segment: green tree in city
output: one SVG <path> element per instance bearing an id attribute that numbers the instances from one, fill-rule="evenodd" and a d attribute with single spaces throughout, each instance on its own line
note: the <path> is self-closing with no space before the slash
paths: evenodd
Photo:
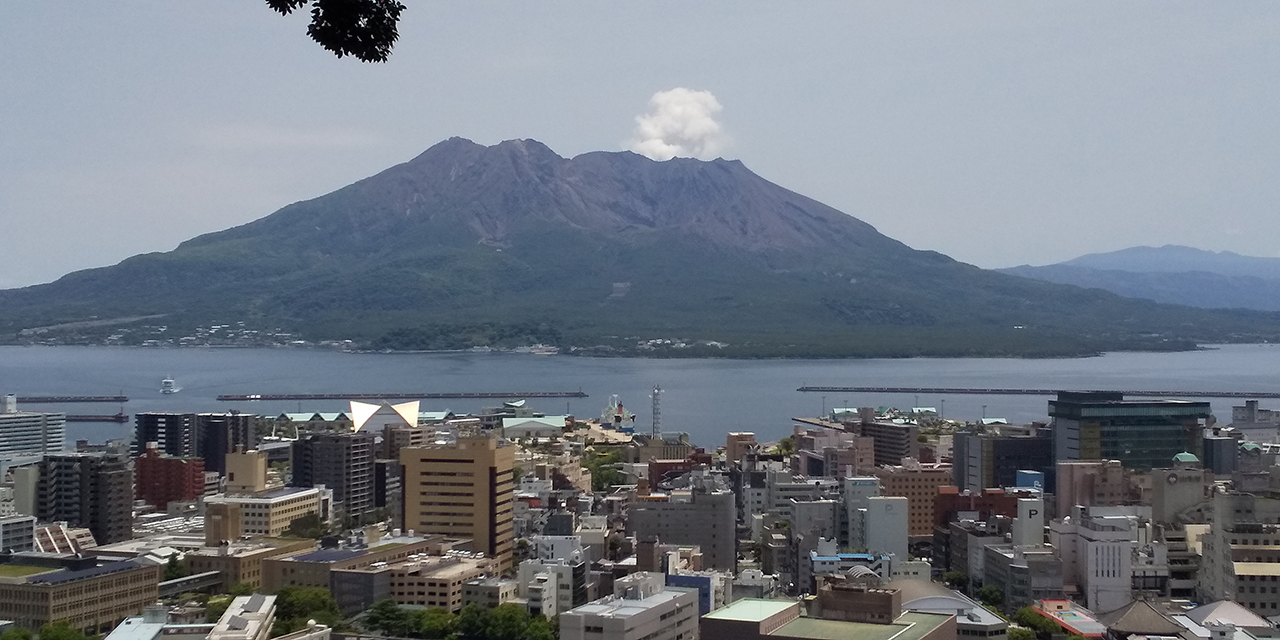
<path id="1" fill-rule="evenodd" d="M 977 596 L 980 602 L 985 605 L 991 607 L 997 607 L 1003 603 L 1004 595 L 1002 591 L 994 585 L 987 585 L 978 590 Z"/>
<path id="2" fill-rule="evenodd" d="M 942 576 L 942 581 L 949 587 L 955 589 L 963 589 L 967 584 L 967 576 L 965 573 L 957 571 L 947 571 Z"/>
<path id="3" fill-rule="evenodd" d="M 462 640 L 488 640 L 489 613 L 488 609 L 472 603 L 464 606 L 457 617 L 457 633 Z"/>
<path id="4" fill-rule="evenodd" d="M 428 640 L 444 640 L 451 637 L 456 631 L 458 626 L 458 616 L 447 610 L 439 607 L 431 607 L 422 612 L 417 621 L 418 625 L 418 635 Z"/>
<path id="5" fill-rule="evenodd" d="M 60 620 L 47 623 L 40 627 L 38 634 L 39 640 L 87 640 L 86 636 L 78 629 L 72 628 L 66 620 Z"/>
<path id="6" fill-rule="evenodd" d="M 487 626 L 486 640 L 523 640 L 530 623 L 530 614 L 524 606 L 512 603 L 507 603 L 498 606 L 489 612 L 489 618 Z"/>
<path id="7" fill-rule="evenodd" d="M 206 622 L 212 623 L 216 623 L 230 606 L 232 600 L 232 596 L 224 595 L 212 596 L 206 603 L 205 616 Z"/>
<path id="8" fill-rule="evenodd" d="M 18 627 L 11 627 L 0 634 L 0 640 L 32 640 L 33 636 L 32 632 L 24 628 Z"/>
<path id="9" fill-rule="evenodd" d="M 276 592 L 276 620 L 272 629 L 272 637 L 286 634 L 302 629 L 310 618 L 319 623 L 331 627 L 337 626 L 342 620 L 341 612 L 328 589 L 321 588 L 287 587 Z"/>
<path id="10" fill-rule="evenodd" d="M 1037 633 L 1029 629 L 1018 627 L 1012 627 L 1008 629 L 1007 636 L 1008 640 L 1037 640 Z"/>
<path id="11" fill-rule="evenodd" d="M 228 592 L 231 596 L 236 597 L 253 595 L 255 591 L 253 587 L 249 584 L 244 582 L 240 582 L 232 585 Z"/>
<path id="12" fill-rule="evenodd" d="M 366 613 L 364 619 L 364 625 L 373 630 L 380 631 L 389 636 L 405 637 L 409 635 L 415 628 L 413 617 L 392 599 L 385 599 L 374 604 Z"/>
<path id="13" fill-rule="evenodd" d="M 169 557 L 164 570 L 164 581 L 173 580 L 184 577 L 189 574 L 186 568 L 175 555 Z"/>

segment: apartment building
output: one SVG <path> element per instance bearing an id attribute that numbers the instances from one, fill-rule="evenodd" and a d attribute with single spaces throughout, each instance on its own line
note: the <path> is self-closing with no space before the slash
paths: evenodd
<path id="1" fill-rule="evenodd" d="M 205 493 L 205 472 L 203 459 L 195 457 L 174 457 L 162 455 L 156 442 L 148 442 L 143 453 L 134 459 L 135 483 L 135 497 L 161 510 L 167 509 L 169 502 L 193 502 Z"/>
<path id="2" fill-rule="evenodd" d="M 952 477 L 952 468 L 950 464 L 936 463 L 921 463 L 908 458 L 901 465 L 883 466 L 875 470 L 875 476 L 880 480 L 882 496 L 907 497 L 909 510 L 908 523 L 908 532 L 910 536 L 932 536 L 935 525 L 934 508 L 940 487 L 951 485 Z"/>
<path id="3" fill-rule="evenodd" d="M 59 413 L 21 412 L 17 410 L 16 397 L 11 395 L 5 397 L 5 403 L 0 412 L 0 457 L 7 457 L 11 455 L 41 455 L 61 452 L 64 446 L 65 430 L 65 414 Z"/>
<path id="4" fill-rule="evenodd" d="M 629 510 L 627 525 L 629 530 L 641 539 L 657 539 L 666 544 L 693 545 L 701 546 L 705 568 L 736 571 L 737 563 L 736 506 L 734 493 L 726 491 L 683 491 L 637 498 Z"/>
<path id="5" fill-rule="evenodd" d="M 47 455 L 37 464 L 38 476 L 35 494 L 35 516 L 42 522 L 66 522 L 71 526 L 88 528 L 100 545 L 129 539 L 132 535 L 133 473 L 129 457 L 123 454 L 101 453 L 65 453 Z"/>
<path id="6" fill-rule="evenodd" d="M 322 485 L 333 491 L 334 501 L 340 505 L 345 518 L 356 518 L 374 510 L 374 462 L 375 434 L 367 431 L 357 431 L 350 433 L 314 433 L 295 441 L 293 447 L 293 461 L 291 485 L 297 487 L 311 487 Z"/>

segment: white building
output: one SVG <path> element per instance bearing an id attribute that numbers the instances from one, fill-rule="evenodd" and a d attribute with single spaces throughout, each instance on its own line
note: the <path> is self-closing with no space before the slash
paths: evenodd
<path id="1" fill-rule="evenodd" d="M 898 560 L 905 561 L 909 559 L 908 539 L 909 523 L 909 499 L 905 497 L 889 496 L 875 496 L 867 499 L 867 507 L 859 511 L 860 518 L 859 527 L 862 539 L 868 552 L 875 554 L 888 554 Z"/>
<path id="2" fill-rule="evenodd" d="M 843 480 L 842 491 L 848 520 L 847 529 L 849 538 L 847 542 L 850 548 L 867 548 L 866 542 L 863 538 L 863 527 L 862 522 L 868 503 L 869 498 L 878 496 L 882 493 L 879 479 L 875 477 L 850 477 Z"/>
<path id="3" fill-rule="evenodd" d="M 1091 514 L 1087 508 L 1076 506 L 1072 515 L 1052 523 L 1050 533 L 1052 545 L 1057 549 L 1061 560 L 1064 588 L 1074 585 L 1077 591 L 1085 597 L 1086 608 L 1095 611 L 1113 611 L 1132 602 L 1133 558 L 1138 528 L 1133 517 Z"/>
<path id="4" fill-rule="evenodd" d="M 665 586 L 665 575 L 649 572 L 640 572 L 615 580 L 613 595 L 560 614 L 560 640 L 696 640 L 699 636 L 698 609 L 698 594 L 696 590 Z"/>
<path id="5" fill-rule="evenodd" d="M 546 582 L 538 578 L 544 574 L 551 574 L 555 576 L 556 611 L 563 612 L 585 603 L 587 591 L 587 566 L 580 551 L 567 556 L 551 559 L 531 559 L 521 562 L 517 571 L 519 597 L 532 601 L 531 588 L 541 588 Z"/>
<path id="6" fill-rule="evenodd" d="M 65 413 L 55 413 L 22 412 L 17 409 L 16 396 L 10 394 L 4 398 L 4 404 L 0 412 L 0 458 L 13 458 L 25 456 L 39 456 L 49 453 L 57 453 L 63 451 L 65 432 Z"/>
<path id="7" fill-rule="evenodd" d="M 531 558 L 549 560 L 576 557 L 585 557 L 581 539 L 579 536 L 559 536 L 537 535 L 528 537 L 530 546 L 529 550 Z"/>

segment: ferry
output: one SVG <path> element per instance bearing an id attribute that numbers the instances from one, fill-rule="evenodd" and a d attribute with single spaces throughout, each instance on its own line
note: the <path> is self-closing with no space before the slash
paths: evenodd
<path id="1" fill-rule="evenodd" d="M 163 394 L 174 394 L 181 390 L 181 388 L 177 386 L 175 380 L 171 378 L 164 378 L 161 383 L 160 392 Z"/>

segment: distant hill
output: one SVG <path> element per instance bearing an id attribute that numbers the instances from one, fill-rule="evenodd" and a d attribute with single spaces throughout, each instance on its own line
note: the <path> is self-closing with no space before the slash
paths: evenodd
<path id="1" fill-rule="evenodd" d="M 1056 264 L 1036 267 L 1026 265 L 1000 270 L 1005 273 L 1044 281 L 1106 290 L 1123 296 L 1203 308 L 1237 308 L 1280 312 L 1280 258 L 1249 257 L 1230 252 L 1213 252 L 1182 246 L 1168 245 L 1161 247 L 1135 247 L 1109 253 L 1091 254 Z"/>
<path id="2" fill-rule="evenodd" d="M 1241 276 L 1265 279 L 1280 280 L 1280 258 L 1270 258 L 1246 256 L 1228 251 L 1215 252 L 1177 245 L 1166 245 L 1161 247 L 1138 246 L 1107 253 L 1090 254 L 1060 263 L 1069 266 L 1140 273 L 1170 273 L 1203 272 L 1229 276 Z"/>
<path id="3" fill-rule="evenodd" d="M 1280 338 L 1279 315 L 1237 311 L 1206 311 L 1131 300 L 1106 292 L 1052 284 L 979 269 L 934 252 L 914 250 L 848 215 L 762 179 L 737 161 L 678 159 L 659 163 L 632 153 L 587 153 L 568 160 L 533 140 L 515 140 L 488 147 L 455 137 L 400 165 L 321 197 L 290 205 L 255 222 L 188 240 L 172 252 L 137 255 L 114 266 L 72 273 L 53 283 L 0 292 L 0 338 L 27 341 L 23 328 L 57 326 L 85 333 L 85 323 L 128 317 L 150 326 L 164 322 L 168 335 L 217 322 L 290 330 L 310 339 L 350 339 L 374 349 L 445 349 L 547 342 L 597 353 L 633 353 L 641 340 L 665 338 L 728 343 L 690 347 L 678 355 L 781 356 L 1071 355 L 1114 349 L 1184 349 L 1199 341 L 1239 341 Z"/>

